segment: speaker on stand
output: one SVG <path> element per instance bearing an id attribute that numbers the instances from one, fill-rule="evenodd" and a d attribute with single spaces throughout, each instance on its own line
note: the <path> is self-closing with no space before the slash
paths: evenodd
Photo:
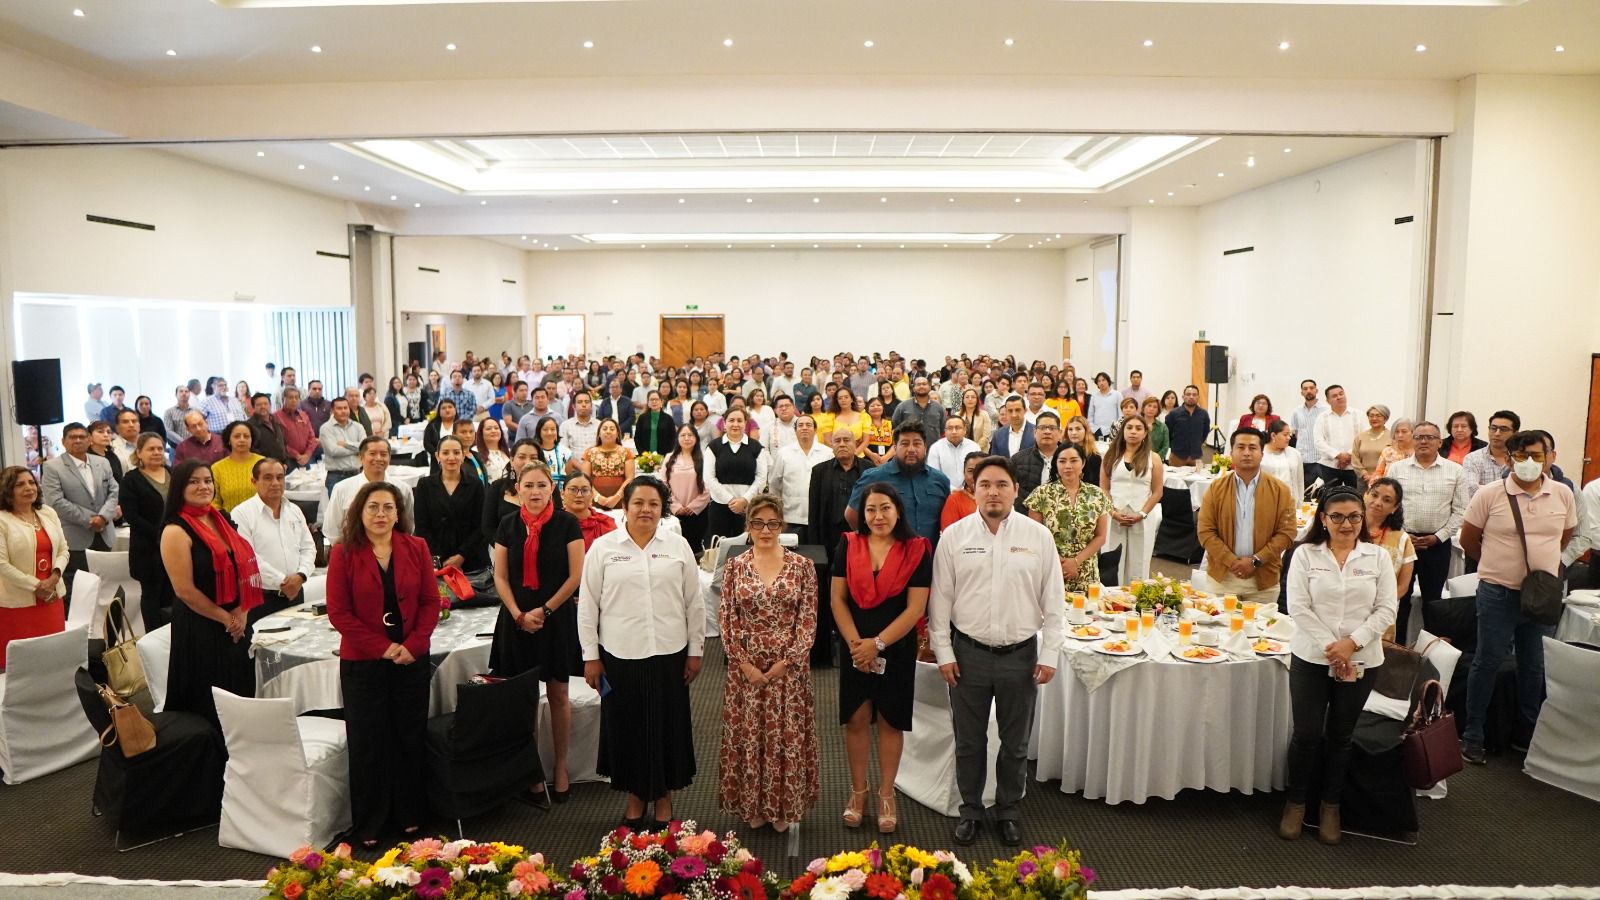
<path id="1" fill-rule="evenodd" d="M 1212 388 L 1211 392 L 1213 404 L 1211 416 L 1212 428 L 1207 438 L 1215 453 L 1225 453 L 1227 446 L 1227 437 L 1220 427 L 1220 388 L 1229 382 L 1229 354 L 1227 345 L 1207 345 L 1205 352 L 1205 380 Z"/>
<path id="2" fill-rule="evenodd" d="M 63 422 L 63 400 L 59 359 L 13 360 L 11 373 L 14 396 L 15 419 L 19 424 L 37 426 L 56 424 Z"/>

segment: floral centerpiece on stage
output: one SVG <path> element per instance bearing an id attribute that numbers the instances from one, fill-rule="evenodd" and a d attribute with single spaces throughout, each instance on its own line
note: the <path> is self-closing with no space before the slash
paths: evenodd
<path id="1" fill-rule="evenodd" d="M 659 453 L 652 451 L 644 451 L 636 456 L 636 470 L 642 474 L 652 474 L 657 473 L 665 458 Z"/>
<path id="2" fill-rule="evenodd" d="M 1079 853 L 1063 845 L 1056 847 L 1038 846 L 1005 860 L 994 860 L 991 866 L 980 869 L 974 889 L 975 900 L 1084 900 L 1088 895 L 1088 889 L 1095 879 L 1094 871 L 1082 865 Z"/>
<path id="3" fill-rule="evenodd" d="M 1130 585 L 1135 607 L 1138 611 L 1152 610 L 1159 614 L 1181 614 L 1183 602 L 1189 595 L 1185 584 L 1165 576 L 1157 576 Z"/>
<path id="4" fill-rule="evenodd" d="M 864 850 L 842 852 L 831 857 L 815 859 L 803 875 L 790 884 L 784 895 L 789 900 L 948 900 L 979 900 L 972 889 L 975 879 L 968 867 L 947 851 L 928 852 L 912 846 L 898 845 L 881 851 L 875 843 Z"/>
<path id="5" fill-rule="evenodd" d="M 1213 475 L 1217 475 L 1223 472 L 1231 471 L 1233 467 L 1231 457 L 1223 454 L 1215 454 L 1209 466 L 1209 472 Z"/>
<path id="6" fill-rule="evenodd" d="M 524 848 L 498 842 L 480 843 L 471 840 L 445 841 L 439 838 L 426 838 L 394 847 L 370 865 L 351 858 L 351 846 L 342 843 L 329 855 L 304 846 L 290 855 L 289 860 L 269 871 L 266 886 L 268 897 L 289 900 L 324 900 L 376 900 L 398 896 L 414 896 L 422 900 L 448 900 L 510 897 L 559 898 L 565 894 L 564 886 L 546 866 L 542 854 L 527 854 Z"/>
<path id="7" fill-rule="evenodd" d="M 563 900 L 642 900 L 649 897 L 664 900 L 765 900 L 779 896 L 781 880 L 765 870 L 762 862 L 741 845 L 732 831 L 720 837 L 688 820 L 674 823 L 657 833 L 634 832 L 624 826 L 611 832 L 603 840 L 597 855 L 573 862 Z"/>

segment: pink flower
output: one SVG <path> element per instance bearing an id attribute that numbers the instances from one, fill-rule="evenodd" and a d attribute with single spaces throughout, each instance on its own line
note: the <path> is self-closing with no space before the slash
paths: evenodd
<path id="1" fill-rule="evenodd" d="M 289 856 L 289 862 L 299 865 L 311 851 L 310 846 L 302 846 L 293 851 Z"/>
<path id="2" fill-rule="evenodd" d="M 529 893 L 542 893 L 551 886 L 551 882 L 548 876 L 541 871 L 536 871 L 530 875 L 517 879 L 522 883 Z"/>
<path id="3" fill-rule="evenodd" d="M 810 863 L 807 867 L 807 872 L 814 876 L 820 877 L 826 873 L 826 860 L 822 858 L 817 858 Z"/>
<path id="4" fill-rule="evenodd" d="M 706 867 L 705 861 L 696 856 L 683 856 L 673 860 L 670 866 L 670 871 L 679 878 L 688 879 L 694 879 L 704 874 Z"/>
<path id="5" fill-rule="evenodd" d="M 324 862 L 324 858 L 321 853 L 311 852 L 304 857 L 302 863 L 309 871 L 316 871 L 321 868 Z"/>
<path id="6" fill-rule="evenodd" d="M 443 844 L 438 838 L 423 838 L 411 843 L 408 848 L 410 857 L 413 861 L 426 861 L 441 857 L 443 850 Z"/>
<path id="7" fill-rule="evenodd" d="M 339 843 L 335 849 L 334 856 L 336 859 L 349 860 L 352 856 L 352 848 L 350 844 L 346 843 Z"/>
<path id="8" fill-rule="evenodd" d="M 865 887 L 867 876 L 863 871 L 857 868 L 845 870 L 839 877 L 840 882 L 849 888 L 851 892 L 859 891 Z"/>
<path id="9" fill-rule="evenodd" d="M 579 887 L 571 890 L 565 895 L 564 900 L 586 900 L 586 892 L 583 888 Z"/>
<path id="10" fill-rule="evenodd" d="M 415 894 L 424 900 L 442 900 L 451 888 L 452 884 L 450 873 L 443 868 L 437 867 L 429 867 L 421 872 L 420 880 L 415 887 Z"/>
<path id="11" fill-rule="evenodd" d="M 913 886 L 921 886 L 924 879 L 924 871 L 920 866 L 911 871 L 909 879 Z"/>
<path id="12" fill-rule="evenodd" d="M 1084 879 L 1086 884 L 1092 884 L 1095 880 L 1095 873 L 1093 869 L 1086 866 L 1080 868 L 1080 873 Z"/>
<path id="13" fill-rule="evenodd" d="M 882 865 L 882 854 L 880 850 L 874 848 L 868 850 L 866 854 L 869 865 L 873 870 L 881 869 Z"/>

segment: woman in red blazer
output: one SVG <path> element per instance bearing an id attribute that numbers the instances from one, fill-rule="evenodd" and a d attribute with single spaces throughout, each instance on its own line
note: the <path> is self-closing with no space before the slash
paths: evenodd
<path id="1" fill-rule="evenodd" d="M 1241 416 L 1237 428 L 1254 428 L 1265 433 L 1272 422 L 1278 421 L 1280 417 L 1272 413 L 1272 403 L 1266 394 L 1259 394 L 1252 398 L 1249 412 Z"/>
<path id="2" fill-rule="evenodd" d="M 430 685 L 429 646 L 439 615 L 439 594 L 427 542 L 412 534 L 411 515 L 399 490 L 384 481 L 363 485 L 352 503 L 330 557 L 326 595 L 329 619 L 341 636 L 340 670 L 349 752 L 353 839 L 374 848 L 380 835 L 396 825 L 406 834 L 416 833 L 425 813 L 425 737 Z"/>

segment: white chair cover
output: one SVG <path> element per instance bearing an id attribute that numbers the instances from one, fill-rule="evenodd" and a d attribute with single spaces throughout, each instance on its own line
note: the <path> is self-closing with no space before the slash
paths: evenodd
<path id="1" fill-rule="evenodd" d="M 324 602 L 326 598 L 326 591 L 327 577 L 325 573 L 312 575 L 306 582 L 302 589 L 302 602 L 306 604 L 312 604 Z"/>
<path id="2" fill-rule="evenodd" d="M 136 645 L 153 704 L 153 711 L 160 712 L 164 710 L 165 693 L 168 675 L 171 643 L 171 628 L 170 623 L 148 633 L 139 639 Z"/>
<path id="3" fill-rule="evenodd" d="M 100 603 L 102 609 L 111 602 L 117 589 L 121 588 L 124 592 L 124 608 L 136 635 L 143 634 L 143 624 L 141 611 L 142 585 L 130 575 L 128 551 L 102 551 L 86 550 L 88 570 L 101 580 Z"/>
<path id="4" fill-rule="evenodd" d="M 948 686 L 935 664 L 918 662 L 917 666 L 912 731 L 904 735 L 903 751 L 895 785 L 906 796 L 931 809 L 951 817 L 958 816 L 961 800 L 956 778 L 956 760 Z M 1000 745 L 997 723 L 991 710 L 987 747 L 988 753 L 984 801 L 986 805 L 994 803 L 996 789 L 995 764 Z"/>
<path id="5" fill-rule="evenodd" d="M 297 718 L 292 701 L 285 699 L 262 700 L 242 698 L 217 688 L 212 689 L 228 753 L 218 845 L 283 858 L 301 846 L 322 847 L 351 824 L 347 744 L 343 721 L 316 717 Z"/>
<path id="6" fill-rule="evenodd" d="M 102 636 L 95 632 L 103 630 L 103 623 L 98 608 L 101 580 L 98 576 L 86 571 L 80 571 L 75 574 L 71 594 L 68 615 L 65 625 L 66 629 L 83 628 L 85 632 L 85 643 L 90 637 Z"/>
<path id="7" fill-rule="evenodd" d="M 606 780 L 596 773 L 600 730 L 601 697 L 580 677 L 569 678 L 569 697 L 572 707 L 572 727 L 569 739 L 568 762 L 569 782 L 574 783 Z M 548 698 L 542 683 L 539 712 L 538 743 L 542 765 L 547 776 L 554 775 L 553 737 Z"/>
<path id="8" fill-rule="evenodd" d="M 5 783 L 14 785 L 62 770 L 99 754 L 100 742 L 84 715 L 75 686 L 75 671 L 85 663 L 86 632 L 82 626 L 51 635 L 11 641 L 6 650 L 7 671 L 0 677 L 0 764 Z"/>
<path id="9" fill-rule="evenodd" d="M 1453 576 L 1447 580 L 1443 596 L 1448 598 L 1471 597 L 1476 595 L 1480 577 L 1475 573 Z"/>
<path id="10" fill-rule="evenodd" d="M 491 647 L 489 642 L 485 641 L 476 645 L 460 648 L 449 653 L 433 674 L 430 685 L 430 702 L 429 717 L 450 713 L 456 709 L 459 686 L 476 674 L 488 672 Z"/>
<path id="11" fill-rule="evenodd" d="M 1547 694 L 1525 761 L 1524 771 L 1534 779 L 1600 802 L 1600 742 L 1595 739 L 1595 726 L 1600 720 L 1600 653 L 1545 637 L 1544 643 Z"/>

